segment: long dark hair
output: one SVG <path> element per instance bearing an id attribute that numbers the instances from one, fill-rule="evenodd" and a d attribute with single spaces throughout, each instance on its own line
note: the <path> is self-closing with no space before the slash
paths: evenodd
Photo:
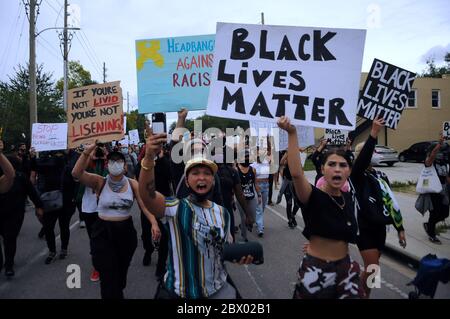
<path id="1" fill-rule="evenodd" d="M 321 165 L 324 166 L 328 159 L 331 155 L 336 155 L 344 158 L 348 164 L 351 169 L 352 165 L 352 161 L 350 157 L 348 156 L 347 152 L 341 149 L 330 149 L 325 152 L 322 158 L 322 162 Z"/>

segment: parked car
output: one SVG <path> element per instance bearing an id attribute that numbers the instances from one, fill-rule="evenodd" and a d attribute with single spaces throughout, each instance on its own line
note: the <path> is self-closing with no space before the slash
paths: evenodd
<path id="1" fill-rule="evenodd" d="M 375 148 L 371 161 L 372 165 L 388 164 L 386 165 L 391 166 L 393 166 L 396 162 L 400 161 L 398 159 L 398 152 L 395 150 L 391 148 L 384 146 L 380 145 L 376 145 Z"/>
<path id="2" fill-rule="evenodd" d="M 399 154 L 399 160 L 402 162 L 411 161 L 420 162 L 424 162 L 426 158 L 427 153 L 432 144 L 433 145 L 434 145 L 438 143 L 437 141 L 425 141 L 427 142 L 422 142 L 416 143 L 412 145 L 407 149 L 403 151 Z"/>

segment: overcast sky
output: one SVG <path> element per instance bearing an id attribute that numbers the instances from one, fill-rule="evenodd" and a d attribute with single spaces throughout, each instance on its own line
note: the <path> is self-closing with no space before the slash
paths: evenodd
<path id="1" fill-rule="evenodd" d="M 72 15 L 71 24 L 82 29 L 73 36 L 69 59 L 80 61 L 83 66 L 90 71 L 93 79 L 102 83 L 102 64 L 106 63 L 108 81 L 120 80 L 124 95 L 129 92 L 131 109 L 138 108 L 135 59 L 135 40 L 164 37 L 209 34 L 215 33 L 216 21 L 255 24 L 261 23 L 261 12 L 264 12 L 265 24 L 367 29 L 362 71 L 368 72 L 374 57 L 414 72 L 424 71 L 426 57 L 434 56 L 438 64 L 442 63 L 445 52 L 450 51 L 450 0 L 421 0 L 413 1 L 401 0 L 379 1 L 353 0 L 279 0 L 275 1 L 263 0 L 190 0 L 94 0 L 70 1 Z M 7 81 L 8 75 L 12 75 L 14 66 L 26 63 L 29 55 L 28 40 L 28 22 L 22 0 L 0 0 L 0 80 Z M 52 72 L 56 81 L 63 76 L 63 63 L 57 30 L 47 30 L 38 36 L 36 48 L 37 62 L 44 65 L 45 71 Z M 46 28 L 63 26 L 63 0 L 36 0 L 41 3 L 37 23 L 37 32 Z"/>

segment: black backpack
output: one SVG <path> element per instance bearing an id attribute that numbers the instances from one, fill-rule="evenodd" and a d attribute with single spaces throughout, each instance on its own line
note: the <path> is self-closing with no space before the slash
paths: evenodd
<path id="1" fill-rule="evenodd" d="M 384 207 L 382 190 L 376 177 L 366 171 L 364 174 L 364 182 L 361 188 L 357 190 L 358 194 L 357 196 L 358 200 L 359 211 L 359 215 L 371 224 L 382 225 L 388 225 L 393 223 L 392 219 L 390 215 L 386 216 L 384 213 Z"/>

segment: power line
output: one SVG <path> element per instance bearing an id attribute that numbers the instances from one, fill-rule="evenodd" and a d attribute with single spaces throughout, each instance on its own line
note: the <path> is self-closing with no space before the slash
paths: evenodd
<path id="1" fill-rule="evenodd" d="M 79 40 L 80 44 L 82 47 L 87 56 L 91 63 L 94 68 L 94 69 L 100 77 L 101 79 L 102 77 L 101 71 L 100 73 L 99 70 L 95 65 L 95 61 L 94 63 L 88 51 L 85 47 L 83 43 L 78 36 L 76 32 L 75 34 L 76 38 Z"/>
<path id="2" fill-rule="evenodd" d="M 53 10 L 58 16 L 58 10 L 49 2 L 51 1 L 46 0 L 46 2 L 49 6 L 49 7 L 53 9 Z"/>
<path id="3" fill-rule="evenodd" d="M 41 46 L 48 52 L 57 59 L 61 61 L 62 61 L 62 59 L 60 55 L 58 54 L 60 53 L 56 54 L 53 52 L 56 52 L 51 50 L 55 50 L 53 48 L 51 49 L 45 45 L 44 44 L 44 43 L 39 40 L 41 39 L 36 39 L 37 43 Z"/>
<path id="4" fill-rule="evenodd" d="M 18 29 L 17 27 L 22 13 L 22 5 L 21 7 L 22 2 L 19 2 L 19 5 L 18 12 L 15 14 L 19 16 L 17 16 L 16 23 L 11 25 L 11 27 L 8 38 L 7 45 L 6 45 L 2 55 L 2 62 L 1 67 L 2 65 L 2 72 L 0 73 L 4 74 L 5 68 L 7 64 L 7 60 L 9 59 L 10 52 L 14 37 L 16 39 L 15 35 L 13 38 L 13 33 L 15 34 Z M 25 19 L 25 15 L 24 14 L 23 20 Z"/>

